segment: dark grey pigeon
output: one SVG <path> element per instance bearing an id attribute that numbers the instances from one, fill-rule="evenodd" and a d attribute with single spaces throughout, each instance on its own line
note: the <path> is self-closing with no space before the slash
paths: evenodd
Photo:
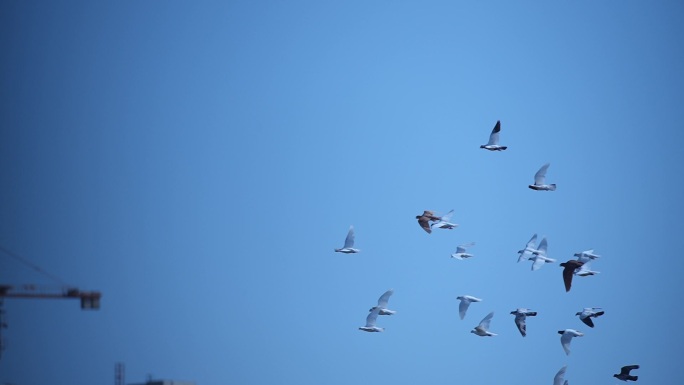
<path id="1" fill-rule="evenodd" d="M 588 326 L 592 328 L 595 326 L 591 318 L 595 318 L 605 314 L 605 313 L 601 308 L 595 307 L 590 308 L 584 308 L 582 312 L 577 312 L 576 315 L 579 316 L 580 320 Z"/>
<path id="2" fill-rule="evenodd" d="M 630 371 L 633 369 L 639 369 L 639 365 L 630 365 L 626 366 L 621 367 L 621 373 L 612 375 L 622 381 L 636 381 L 638 380 L 638 376 L 634 376 L 630 375 Z"/>
<path id="3" fill-rule="evenodd" d="M 519 308 L 509 313 L 515 315 L 515 323 L 522 336 L 525 337 L 526 335 L 526 323 L 525 321 L 527 316 L 536 316 L 537 312 L 531 310 L 526 308 Z"/>

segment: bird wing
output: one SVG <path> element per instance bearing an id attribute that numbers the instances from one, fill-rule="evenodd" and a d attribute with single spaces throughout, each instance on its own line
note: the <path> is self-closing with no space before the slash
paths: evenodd
<path id="1" fill-rule="evenodd" d="M 490 312 L 489 314 L 482 319 L 478 326 L 480 328 L 484 330 L 488 330 L 490 325 L 491 319 L 493 318 L 494 312 Z"/>
<path id="2" fill-rule="evenodd" d="M 497 145 L 499 142 L 499 134 L 501 127 L 500 121 L 497 121 L 497 122 L 492 131 L 488 142 L 487 145 Z"/>
<path id="3" fill-rule="evenodd" d="M 390 297 L 393 293 L 393 289 L 391 289 L 387 291 L 378 299 L 378 307 L 382 308 L 386 308 Z"/>
<path id="4" fill-rule="evenodd" d="M 535 247 L 537 236 L 536 232 L 527 243 L 526 246 L 526 248 L 529 248 L 534 249 Z"/>
<path id="5" fill-rule="evenodd" d="M 422 229 L 423 228 L 427 233 L 431 233 L 431 229 L 430 227 L 429 220 L 426 216 L 422 216 L 418 218 L 418 222 Z"/>
<path id="6" fill-rule="evenodd" d="M 548 244 L 546 237 L 545 237 L 540 241 L 539 246 L 537 249 L 542 255 L 546 256 L 547 252 Z"/>
<path id="7" fill-rule="evenodd" d="M 554 377 L 554 380 L 553 385 L 563 385 L 564 377 L 567 367 L 568 366 L 565 366 L 561 368 Z"/>
<path id="8" fill-rule="evenodd" d="M 583 263 L 572 260 L 567 262 L 565 267 L 564 265 L 563 275 L 563 279 L 565 286 L 566 292 L 570 291 L 572 280 L 573 275 L 576 268 L 581 267 Z"/>
<path id="9" fill-rule="evenodd" d="M 353 226 L 350 226 L 348 233 L 345 240 L 344 247 L 345 248 L 353 248 L 354 244 L 355 235 Z"/>
<path id="10" fill-rule="evenodd" d="M 570 346 L 571 340 L 575 336 L 571 333 L 566 332 L 561 335 L 561 343 L 566 354 L 570 354 Z"/>
<path id="11" fill-rule="evenodd" d="M 464 319 L 465 316 L 470 304 L 470 300 L 465 298 L 461 300 L 459 306 L 459 313 L 460 319 Z"/>
<path id="12" fill-rule="evenodd" d="M 629 375 L 631 370 L 634 369 L 638 369 L 639 367 L 639 365 L 630 365 L 626 366 L 622 366 L 621 370 L 620 374 L 624 374 Z"/>
<path id="13" fill-rule="evenodd" d="M 446 215 L 441 216 L 441 221 L 444 222 L 448 222 L 451 218 L 453 214 L 454 210 L 453 209 L 451 210 L 445 214 Z"/>
<path id="14" fill-rule="evenodd" d="M 537 172 L 534 177 L 534 184 L 537 185 L 543 185 L 545 182 L 545 178 L 547 170 L 550 165 L 550 163 L 546 163 L 548 164 L 543 165 Z"/>
<path id="15" fill-rule="evenodd" d="M 515 323 L 522 336 L 525 337 L 526 335 L 526 317 L 524 313 L 517 313 L 515 319 Z"/>
<path id="16" fill-rule="evenodd" d="M 566 267 L 563 271 L 563 279 L 566 291 L 567 292 L 569 292 L 571 288 L 573 274 L 572 269 L 567 269 Z"/>
<path id="17" fill-rule="evenodd" d="M 371 310 L 366 319 L 366 327 L 374 327 L 376 324 L 376 320 L 378 316 L 380 309 L 376 307 Z"/>
<path id="18" fill-rule="evenodd" d="M 457 246 L 457 247 L 456 253 L 462 253 L 466 252 L 466 248 L 469 247 L 474 246 L 475 244 L 475 242 L 469 242 L 471 243 L 462 244 Z"/>
<path id="19" fill-rule="evenodd" d="M 581 314 L 580 319 L 581 321 L 588 326 L 592 328 L 594 327 L 594 325 L 593 321 L 592 321 L 590 316 L 584 316 L 583 318 Z"/>
<path id="20" fill-rule="evenodd" d="M 422 216 L 427 218 L 429 220 L 436 221 L 442 219 L 438 216 L 434 215 L 434 212 L 430 210 L 424 210 L 424 212 Z"/>

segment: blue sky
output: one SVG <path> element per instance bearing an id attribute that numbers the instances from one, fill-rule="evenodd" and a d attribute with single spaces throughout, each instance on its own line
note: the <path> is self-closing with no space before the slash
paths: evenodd
<path id="1" fill-rule="evenodd" d="M 130 2 L 103 5 L 86 2 L 0 2 L 0 95 L 2 102 L 0 145 L 0 244 L 70 284 L 103 293 L 101 311 L 85 313 L 74 301 L 6 300 L 5 350 L 0 361 L 0 381 L 19 385 L 112 383 L 115 362 L 125 362 L 127 382 L 142 382 L 146 376 L 194 381 L 202 385 L 233 383 L 361 384 L 548 383 L 563 364 L 572 383 L 617 383 L 612 377 L 624 364 L 640 364 L 640 383 L 672 383 L 683 338 L 673 326 L 682 314 L 676 302 L 683 289 L 679 275 L 684 264 L 676 252 L 681 216 L 684 96 L 683 4 L 675 1 L 353 2 Z M 534 272 L 515 255 L 534 232 L 549 237 L 549 256 L 563 262 L 582 249 L 594 248 L 603 257 L 592 266 L 600 275 L 578 279 L 566 294 L 557 262 Z M 4 255 L 0 259 L 0 283 L 60 285 Z M 424 234 L 413 218 L 427 208 L 442 213 L 453 208 L 458 229 Z M 389 287 L 396 290 L 389 304 L 398 314 L 378 319 L 385 333 L 361 333 L 368 310 Z M 550 161 L 548 181 L 559 185 L 553 194 L 527 189 L 537 168 Z M 509 312 L 519 306 L 538 310 L 539 316 L 528 320 L 528 337 L 521 338 Z M 588 306 L 602 306 L 607 312 L 590 330 L 573 315 Z M 501 120 L 503 153 L 480 150 L 496 120 Z M 566 357 L 556 332 L 567 327 L 585 332 Z M 500 335 L 483 339 L 468 332 L 490 311 L 496 312 L 490 329 Z M 355 225 L 358 255 L 336 254 L 350 225 Z M 456 297 L 464 293 L 483 298 L 460 321 Z M 474 259 L 458 261 L 448 258 L 459 243 L 474 241 Z"/>

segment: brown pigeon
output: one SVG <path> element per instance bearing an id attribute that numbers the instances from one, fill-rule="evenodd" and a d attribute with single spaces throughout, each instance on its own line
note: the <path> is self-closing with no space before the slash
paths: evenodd
<path id="1" fill-rule="evenodd" d="M 435 216 L 433 211 L 431 211 L 425 210 L 423 214 L 416 217 L 420 226 L 428 233 L 431 233 L 432 230 L 431 230 L 429 222 L 432 221 L 438 221 L 442 218 Z"/>
<path id="2" fill-rule="evenodd" d="M 585 263 L 575 260 L 570 260 L 559 265 L 564 267 L 563 273 L 563 278 L 565 286 L 566 292 L 569 292 L 571 287 L 572 279 L 575 269 L 580 267 Z"/>

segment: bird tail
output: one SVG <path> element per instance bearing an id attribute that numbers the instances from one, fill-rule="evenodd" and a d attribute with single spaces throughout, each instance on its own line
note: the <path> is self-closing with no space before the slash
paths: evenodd
<path id="1" fill-rule="evenodd" d="M 502 146 L 501 145 L 500 150 L 506 150 L 507 148 L 507 146 Z"/>
<path id="2" fill-rule="evenodd" d="M 637 381 L 638 380 L 638 376 L 632 376 L 633 381 Z"/>
<path id="3" fill-rule="evenodd" d="M 550 184 L 549 187 L 550 187 L 550 191 L 555 191 L 556 189 L 556 184 Z"/>

